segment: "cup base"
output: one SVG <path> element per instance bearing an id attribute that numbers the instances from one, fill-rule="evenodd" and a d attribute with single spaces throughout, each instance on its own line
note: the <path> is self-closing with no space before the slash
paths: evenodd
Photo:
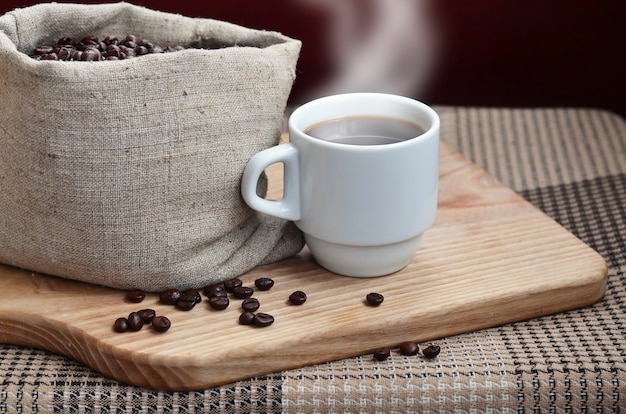
<path id="1" fill-rule="evenodd" d="M 401 270 L 409 264 L 421 244 L 422 234 L 410 239 L 401 242 L 379 246 L 354 246 L 338 244 L 321 240 L 305 233 L 305 239 L 313 256 L 319 265 L 332 272 L 340 275 L 354 277 L 375 277 L 387 275 Z"/>

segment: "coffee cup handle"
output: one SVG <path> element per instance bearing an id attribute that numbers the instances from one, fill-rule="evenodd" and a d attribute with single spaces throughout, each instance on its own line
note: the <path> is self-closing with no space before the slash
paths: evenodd
<path id="1" fill-rule="evenodd" d="M 254 155 L 248 162 L 244 170 L 241 185 L 241 193 L 244 200 L 251 208 L 262 213 L 292 221 L 297 221 L 301 219 L 299 181 L 299 160 L 297 147 L 290 143 L 285 143 L 262 151 Z M 274 201 L 264 199 L 258 196 L 256 191 L 259 178 L 265 169 L 271 165 L 280 162 L 284 163 L 283 196 L 281 200 Z"/>

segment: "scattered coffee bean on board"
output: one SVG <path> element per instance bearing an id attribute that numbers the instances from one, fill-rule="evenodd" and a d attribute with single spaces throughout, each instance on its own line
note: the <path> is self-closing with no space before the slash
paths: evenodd
<path id="1" fill-rule="evenodd" d="M 388 359 L 391 354 L 391 352 L 390 348 L 381 348 L 374 351 L 373 356 L 376 360 L 381 361 Z"/>
<path id="2" fill-rule="evenodd" d="M 176 289 L 168 289 L 160 293 L 160 299 L 161 303 L 169 305 L 175 305 L 179 298 L 181 297 L 182 293 L 180 290 Z"/>
<path id="3" fill-rule="evenodd" d="M 196 303 L 196 304 L 202 302 L 202 298 L 198 290 L 194 288 L 189 288 L 183 292 L 183 295 L 191 297 L 193 297 Z"/>
<path id="4" fill-rule="evenodd" d="M 222 310 L 226 309 L 229 305 L 230 302 L 228 297 L 222 296 L 215 296 L 208 299 L 209 303 L 209 304 L 213 309 L 218 310 Z"/>
<path id="5" fill-rule="evenodd" d="M 248 298 L 244 299 L 241 306 L 244 311 L 249 312 L 255 312 L 259 309 L 260 305 L 260 302 L 255 298 L 250 297 L 252 298 Z"/>
<path id="6" fill-rule="evenodd" d="M 274 280 L 270 278 L 264 277 L 263 278 L 259 278 L 255 280 L 255 286 L 261 291 L 266 291 L 272 288 L 274 284 Z"/>
<path id="7" fill-rule="evenodd" d="M 155 330 L 159 332 L 164 332 L 168 330 L 171 326 L 171 322 L 170 321 L 167 317 L 163 316 L 155 316 L 152 320 L 152 325 Z"/>
<path id="8" fill-rule="evenodd" d="M 145 299 L 146 293 L 140 290 L 135 289 L 127 292 L 126 297 L 128 301 L 134 303 L 138 303 L 142 302 Z"/>
<path id="9" fill-rule="evenodd" d="M 127 318 L 128 322 L 128 330 L 131 331 L 137 331 L 141 330 L 144 324 L 143 319 L 139 314 L 138 312 L 131 312 L 128 316 Z"/>
<path id="10" fill-rule="evenodd" d="M 151 323 L 156 314 L 155 310 L 151 309 L 142 309 L 137 312 L 142 318 L 144 324 L 148 324 Z"/>
<path id="11" fill-rule="evenodd" d="M 379 306 L 384 300 L 384 296 L 379 293 L 373 292 L 366 295 L 366 300 L 369 305 L 374 306 Z"/>
<path id="12" fill-rule="evenodd" d="M 239 317 L 239 323 L 242 325 L 250 325 L 254 324 L 255 320 L 255 314 L 252 312 L 243 312 Z"/>
<path id="13" fill-rule="evenodd" d="M 243 286 L 234 287 L 232 293 L 235 298 L 240 299 L 245 299 L 251 297 L 254 293 L 254 289 L 250 287 Z"/>
<path id="14" fill-rule="evenodd" d="M 182 294 L 178 300 L 177 300 L 175 305 L 177 309 L 188 311 L 194 308 L 197 303 L 195 295 L 191 294 Z"/>
<path id="15" fill-rule="evenodd" d="M 227 296 L 227 292 L 225 290 L 223 285 L 209 285 L 211 286 L 206 286 L 203 290 L 204 294 L 209 298 L 216 296 Z"/>
<path id="16" fill-rule="evenodd" d="M 274 317 L 271 315 L 264 313 L 257 313 L 254 317 L 254 325 L 257 326 L 261 327 L 265 327 L 269 326 L 274 323 Z"/>
<path id="17" fill-rule="evenodd" d="M 114 324 L 113 328 L 115 332 L 122 333 L 128 331 L 128 321 L 126 318 L 120 317 L 114 322 Z"/>
<path id="18" fill-rule="evenodd" d="M 307 298 L 307 296 L 304 292 L 300 291 L 294 291 L 289 297 L 289 302 L 294 305 L 301 305 L 306 302 Z"/>
<path id="19" fill-rule="evenodd" d="M 224 282 L 224 288 L 228 293 L 232 293 L 234 288 L 242 286 L 242 281 L 238 278 L 234 278 Z"/>
<path id="20" fill-rule="evenodd" d="M 424 348 L 422 352 L 425 358 L 430 359 L 434 358 L 438 356 L 440 352 L 440 347 L 437 345 L 429 345 L 428 347 Z"/>
<path id="21" fill-rule="evenodd" d="M 412 356 L 418 354 L 419 350 L 419 347 L 417 343 L 413 342 L 404 342 L 399 346 L 399 350 L 402 355 L 408 356 Z"/>

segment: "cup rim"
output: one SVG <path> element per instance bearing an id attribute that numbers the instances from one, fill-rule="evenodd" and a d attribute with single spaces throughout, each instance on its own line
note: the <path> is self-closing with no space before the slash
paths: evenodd
<path id="1" fill-rule="evenodd" d="M 339 149 L 348 149 L 352 151 L 379 151 L 409 145 L 416 142 L 425 140 L 432 135 L 438 133 L 440 126 L 440 119 L 435 110 L 428 105 L 418 100 L 404 96 L 384 93 L 366 92 L 353 92 L 326 96 L 312 100 L 303 104 L 294 110 L 289 117 L 288 123 L 290 136 L 295 132 L 303 139 L 319 145 L 333 147 Z M 412 118 L 385 114 L 383 115 L 417 124 L 425 129 L 423 133 L 412 138 L 397 142 L 381 145 L 353 145 L 329 141 L 314 137 L 304 132 L 310 126 L 328 120 L 345 117 L 356 116 L 380 116 L 381 114 L 376 112 L 376 107 L 392 104 L 410 106 L 421 113 L 429 123 L 428 127 Z M 343 101 L 349 108 L 351 103 L 357 102 L 361 105 L 365 102 L 371 102 L 369 110 L 328 111 L 329 104 L 335 104 Z M 303 125 L 301 118 L 312 110 L 318 108 L 324 113 L 337 112 L 333 115 L 319 116 Z"/>

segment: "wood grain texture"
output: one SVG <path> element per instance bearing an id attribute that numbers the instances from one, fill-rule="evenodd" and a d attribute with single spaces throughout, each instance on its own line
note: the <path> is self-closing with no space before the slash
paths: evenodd
<path id="1" fill-rule="evenodd" d="M 275 286 L 269 291 L 254 293 L 261 303 L 260 311 L 272 314 L 276 318 L 272 327 L 260 328 L 239 325 L 240 303 L 234 299 L 226 311 L 214 311 L 204 302 L 187 312 L 159 303 L 157 295 L 151 294 L 140 304 L 126 303 L 125 292 L 34 273 L 0 265 L 0 290 L 4 292 L 0 305 L 0 341 L 37 347 L 74 358 L 106 376 L 135 385 L 168 390 L 202 389 L 261 374 L 368 353 L 381 346 L 393 346 L 408 340 L 422 342 L 442 337 L 581 307 L 594 303 L 604 295 L 608 269 L 602 257 L 547 216 L 446 145 L 441 146 L 439 211 L 435 225 L 425 233 L 423 244 L 408 267 L 397 273 L 379 278 L 361 279 L 338 276 L 319 268 L 305 248 L 297 257 L 256 269 L 241 277 L 245 284 L 251 286 L 256 278 L 266 276 L 275 279 Z M 171 319 L 173 328 L 162 335 L 147 327 L 138 332 L 119 334 L 112 331 L 114 319 L 144 308 L 152 308 Z M 273 166 L 269 171 L 271 198 L 279 197 L 281 168 Z M 309 300 L 302 306 L 289 305 L 286 298 L 295 290 L 305 290 Z M 374 291 L 383 294 L 386 301 L 378 308 L 365 305 L 365 295 Z"/>

